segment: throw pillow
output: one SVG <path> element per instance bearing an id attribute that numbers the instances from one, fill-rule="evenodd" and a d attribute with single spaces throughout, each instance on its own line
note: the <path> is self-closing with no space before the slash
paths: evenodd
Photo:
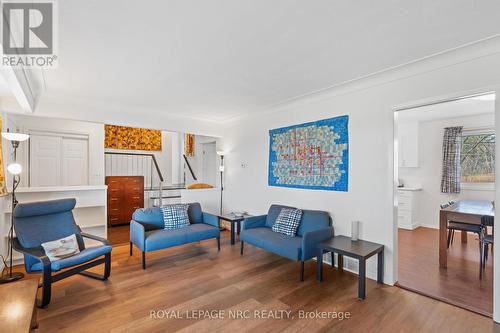
<path id="1" fill-rule="evenodd" d="M 288 208 L 282 208 L 272 228 L 273 231 L 287 235 L 292 237 L 296 236 L 301 220 L 302 212 L 300 209 Z"/>
<path id="2" fill-rule="evenodd" d="M 55 261 L 72 256 L 80 252 L 75 233 L 71 235 L 64 238 L 52 241 L 46 242 L 41 244 L 47 256 L 51 262 Z"/>
<path id="3" fill-rule="evenodd" d="M 190 222 L 189 221 L 188 212 L 189 204 L 169 204 L 171 205 L 166 205 L 162 207 L 163 214 L 164 220 L 164 229 L 178 229 L 184 227 L 189 226 Z"/>

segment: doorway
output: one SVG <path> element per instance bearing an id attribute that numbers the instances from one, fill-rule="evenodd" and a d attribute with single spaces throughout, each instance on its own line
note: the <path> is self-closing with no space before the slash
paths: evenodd
<path id="1" fill-rule="evenodd" d="M 202 156 L 203 154 L 202 163 L 202 182 L 208 184 L 215 186 L 217 184 L 216 180 L 217 170 L 217 164 L 216 143 L 214 142 L 207 143 L 202 143 Z"/>
<path id="2" fill-rule="evenodd" d="M 398 244 L 398 286 L 490 317 L 493 312 L 493 256 L 492 245 L 487 248 L 487 260 L 483 255 L 484 268 L 480 267 L 481 256 L 480 247 L 482 237 L 486 234 L 493 234 L 493 228 L 480 226 L 481 215 L 475 221 L 476 225 L 465 224 L 456 213 L 467 204 L 478 205 L 494 213 L 495 186 L 495 93 L 485 93 L 396 110 L 394 120 L 395 129 L 394 144 L 395 170 L 397 212 L 396 216 Z M 454 129 L 460 133 L 454 139 L 455 162 L 450 164 L 446 128 Z M 452 211 L 457 220 L 446 219 L 445 230 L 440 223 L 440 214 L 443 209 Z M 450 189 L 442 185 L 448 178 L 451 167 L 453 177 L 459 182 L 459 188 Z M 444 229 L 450 240 L 444 243 L 439 239 Z M 444 252 L 448 266 L 443 267 L 441 257 Z M 454 222 L 458 223 L 458 229 L 454 229 Z"/>

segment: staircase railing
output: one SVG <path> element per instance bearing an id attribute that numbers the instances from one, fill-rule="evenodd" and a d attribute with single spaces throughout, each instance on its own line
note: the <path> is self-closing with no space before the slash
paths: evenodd
<path id="1" fill-rule="evenodd" d="M 188 160 L 186 155 L 184 153 L 183 155 L 184 159 L 193 179 L 193 180 L 197 180 L 197 177 L 196 177 L 192 168 Z"/>
<path id="2" fill-rule="evenodd" d="M 130 157 L 136 156 L 147 157 L 151 158 L 152 163 L 151 164 L 151 169 L 149 186 L 149 190 L 152 191 L 153 189 L 153 169 L 155 170 L 158 178 L 158 195 L 159 205 L 162 206 L 163 190 L 164 178 L 160 169 L 158 163 L 154 154 L 142 153 L 117 152 L 105 152 L 105 155 L 111 155 L 132 156 Z M 112 170 L 112 165 L 111 168 Z"/>

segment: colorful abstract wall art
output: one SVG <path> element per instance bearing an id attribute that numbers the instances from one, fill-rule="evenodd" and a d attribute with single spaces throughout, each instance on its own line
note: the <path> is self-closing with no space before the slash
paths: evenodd
<path id="1" fill-rule="evenodd" d="M 349 154 L 348 145 L 348 115 L 271 130 L 269 132 L 270 138 L 268 182 L 269 186 L 274 186 L 335 191 L 348 191 L 348 158 Z"/>
<path id="2" fill-rule="evenodd" d="M 158 151 L 162 151 L 162 135 L 160 130 L 156 130 L 140 128 L 137 128 L 122 126 L 109 125 L 105 124 L 105 148 L 131 150 Z"/>

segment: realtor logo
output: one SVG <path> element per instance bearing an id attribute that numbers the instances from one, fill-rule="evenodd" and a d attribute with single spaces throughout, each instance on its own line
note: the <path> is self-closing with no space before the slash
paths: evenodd
<path id="1" fill-rule="evenodd" d="M 3 50 L 2 59 L 2 66 L 41 67 L 49 67 L 54 68 L 56 58 L 55 51 L 55 40 L 54 38 L 56 29 L 55 4 L 53 0 L 42 0 L 32 2 L 2 1 L 2 46 Z"/>

